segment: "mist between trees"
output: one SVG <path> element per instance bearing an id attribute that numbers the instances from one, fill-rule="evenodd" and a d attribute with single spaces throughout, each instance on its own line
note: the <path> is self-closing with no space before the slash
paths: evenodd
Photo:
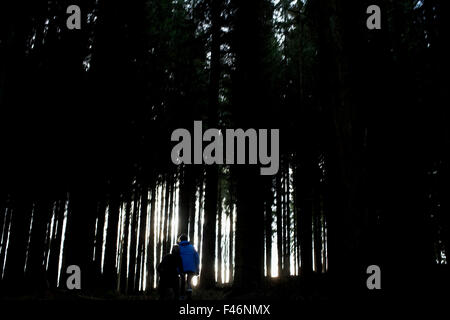
<path id="1" fill-rule="evenodd" d="M 185 232 L 201 254 L 200 288 L 228 285 L 237 291 L 270 291 L 274 284 L 298 283 L 301 296 L 318 291 L 332 294 L 365 292 L 366 268 L 370 265 L 380 265 L 384 290 L 396 292 L 413 292 L 439 282 L 430 280 L 448 273 L 450 175 L 448 109 L 449 93 L 448 0 L 364 1 L 324 0 L 293 1 L 245 0 L 141 0 L 128 2 L 109 0 L 54 1 L 8 2 L 9 9 L 0 8 L 0 266 L 2 295 L 33 293 L 57 288 L 64 289 L 67 265 L 79 265 L 82 273 L 82 289 L 129 294 L 152 291 L 156 284 L 155 266 L 169 251 L 179 233 Z M 171 133 L 178 128 L 191 128 L 195 120 L 202 121 L 204 129 L 249 128 L 278 128 L 280 133 L 279 169 L 275 176 L 260 175 L 261 165 L 173 165 Z M 73 3 L 81 7 L 81 30 L 66 29 L 67 7 Z M 366 28 L 368 5 L 379 5 L 382 13 L 381 30 Z"/>

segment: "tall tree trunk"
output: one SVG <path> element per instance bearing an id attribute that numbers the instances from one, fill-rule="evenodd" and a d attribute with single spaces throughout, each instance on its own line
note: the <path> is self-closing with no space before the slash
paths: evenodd
<path id="1" fill-rule="evenodd" d="M 235 207 L 232 201 L 229 201 L 232 203 L 230 213 L 229 212 L 230 217 L 230 221 L 229 248 L 229 273 L 230 271 L 229 282 L 233 284 L 234 278 L 234 253 L 233 255 L 234 249 L 234 214 L 233 212 Z"/>
<path id="2" fill-rule="evenodd" d="M 217 226 L 218 230 L 217 231 L 217 272 L 218 273 L 217 282 L 219 285 L 222 284 L 223 280 L 222 275 L 223 262 L 222 251 L 222 217 L 222 202 L 221 191 L 219 187 L 218 195 L 219 193 L 218 199 L 219 197 L 218 206 L 219 204 L 217 216 L 218 217 Z"/>
<path id="3" fill-rule="evenodd" d="M 218 200 L 218 191 L 219 173 L 217 165 L 207 166 L 206 173 L 205 213 L 204 223 L 202 249 L 202 268 L 200 284 L 203 288 L 210 288 L 215 286 L 215 272 L 214 268 L 216 241 L 216 220 Z M 210 12 L 211 18 L 211 64 L 209 84 L 208 121 L 208 127 L 212 128 L 216 127 L 218 119 L 219 90 L 221 70 L 220 61 L 221 57 L 220 48 L 220 36 L 221 24 L 220 19 L 222 0 L 212 0 Z"/>
<path id="4" fill-rule="evenodd" d="M 28 228 L 32 208 L 32 204 L 27 200 L 19 198 L 20 199 L 16 199 L 17 203 L 11 213 L 11 227 L 9 235 L 9 245 L 6 252 L 7 256 L 4 268 L 3 289 L 12 294 L 19 293 L 24 287 L 24 271 L 26 249 L 28 238 L 27 226 Z"/>
<path id="5" fill-rule="evenodd" d="M 270 180 L 269 185 L 268 191 L 265 198 L 266 199 L 265 204 L 265 236 L 266 258 L 266 266 L 267 278 L 269 279 L 271 278 L 272 270 L 272 219 L 272 206 L 273 202 L 272 189 L 272 180 Z"/>
<path id="6" fill-rule="evenodd" d="M 134 293 L 135 291 L 136 263 L 136 257 L 137 241 L 138 241 L 137 237 L 138 231 L 137 226 L 138 228 L 139 210 L 139 205 L 138 201 L 139 197 L 139 189 L 134 185 L 135 190 L 133 192 L 133 204 L 130 225 L 131 230 L 130 235 L 130 247 L 129 266 L 128 289 L 128 293 Z"/>
<path id="7" fill-rule="evenodd" d="M 126 204 L 124 222 L 124 229 L 122 230 L 123 234 L 123 241 L 121 250 L 120 269 L 120 292 L 126 295 L 128 292 L 128 287 L 129 281 L 128 274 L 129 270 L 128 265 L 129 240 L 129 231 L 131 227 L 132 213 L 132 202 L 131 195 L 127 195 Z"/>
<path id="8" fill-rule="evenodd" d="M 244 168 L 240 167 L 237 176 L 237 206 L 236 229 L 236 247 L 234 288 L 240 290 L 254 290 L 261 287 L 264 276 L 264 204 L 261 195 L 263 191 L 261 185 L 262 179 L 259 175 L 258 168 L 252 167 L 248 167 Z M 249 230 L 255 230 L 250 233 Z"/>
<path id="9" fill-rule="evenodd" d="M 163 239 L 164 223 L 164 211 L 165 201 L 164 192 L 166 189 L 167 185 L 167 181 L 166 179 L 161 187 L 161 191 L 160 196 L 161 201 L 159 209 L 157 215 L 158 213 L 159 219 L 159 225 L 155 226 L 158 228 L 158 233 L 156 249 L 156 259 L 157 259 L 156 263 L 159 263 L 162 259 L 164 253 L 162 252 L 163 248 L 163 242 L 162 244 Z"/>
<path id="10" fill-rule="evenodd" d="M 174 199 L 175 187 L 174 180 L 172 177 L 171 181 L 172 181 L 170 190 L 169 203 L 169 209 L 167 227 L 167 252 L 171 251 L 172 242 L 172 226 L 174 219 Z"/>
<path id="11" fill-rule="evenodd" d="M 98 203 L 97 218 L 97 227 L 95 239 L 95 254 L 94 258 L 95 262 L 95 280 L 96 284 L 101 286 L 101 282 L 100 284 L 99 281 L 102 277 L 101 273 L 102 261 L 103 242 L 105 222 L 106 206 L 106 201 L 103 197 Z M 62 221 L 59 222 L 62 224 Z"/>
<path id="12" fill-rule="evenodd" d="M 148 216 L 148 202 L 149 192 L 147 183 L 144 183 L 141 188 L 140 196 L 141 196 L 140 221 L 139 239 L 139 243 L 137 261 L 137 274 L 136 278 L 135 287 L 138 291 L 142 285 L 143 287 L 144 275 L 144 271 L 146 264 L 144 263 L 145 251 L 146 233 L 147 223 L 149 223 Z"/>
<path id="13" fill-rule="evenodd" d="M 62 267 L 64 272 L 69 265 L 75 265 L 79 266 L 82 273 L 81 280 L 81 290 L 91 289 L 94 276 L 94 266 L 92 260 L 92 256 L 94 245 L 95 219 L 97 208 L 97 204 L 95 197 L 94 186 L 89 186 L 82 189 L 74 190 L 70 195 L 70 204 L 67 222 L 67 228 L 64 247 L 65 261 L 65 266 Z"/>
<path id="14" fill-rule="evenodd" d="M 189 218 L 191 210 L 195 209 L 195 200 L 193 203 L 193 199 L 195 199 L 195 179 L 194 168 L 188 165 L 183 167 L 182 172 L 183 175 L 181 181 L 180 193 L 179 206 L 178 229 L 178 234 L 184 234 L 188 235 L 189 231 L 188 227 L 189 225 Z"/>
<path id="15" fill-rule="evenodd" d="M 300 274 L 299 270 L 300 266 L 300 250 L 298 238 L 299 225 L 298 222 L 298 201 L 297 196 L 298 198 L 296 187 L 296 163 L 294 163 L 293 166 L 293 173 L 292 177 L 293 181 L 293 214 L 292 212 L 294 224 L 293 228 L 294 232 L 294 238 L 295 264 L 295 273 Z M 294 159 L 296 159 L 297 155 L 296 154 Z"/>
<path id="16" fill-rule="evenodd" d="M 357 19 L 351 17 L 356 14 L 358 8 L 350 5 L 341 0 L 335 0 L 331 1 L 319 0 L 316 16 L 318 23 L 318 30 L 320 70 L 320 104 L 325 106 L 328 119 L 328 165 L 328 179 L 329 189 L 327 193 L 327 202 L 328 244 L 329 274 L 336 288 L 344 288 L 335 293 L 340 295 L 344 289 L 354 294 L 357 288 L 362 290 L 366 289 L 365 284 L 359 281 L 365 270 L 363 264 L 360 236 L 362 228 L 360 222 L 366 209 L 360 207 L 356 199 L 358 192 L 361 196 L 364 191 L 361 187 L 361 180 L 364 176 L 362 171 L 361 154 L 361 145 L 358 146 L 357 141 L 363 141 L 361 134 L 363 124 L 358 122 L 357 113 L 358 109 L 352 100 L 354 95 L 349 89 L 349 54 L 356 43 L 349 44 L 349 41 L 357 41 L 352 33 L 356 32 Z"/>
<path id="17" fill-rule="evenodd" d="M 278 267 L 278 276 L 281 277 L 283 268 L 283 232 L 282 213 L 282 209 L 281 192 L 282 194 L 281 185 L 281 179 L 280 174 L 277 174 L 276 178 L 276 215 L 277 223 L 276 221 L 277 229 L 277 245 Z"/>
<path id="18" fill-rule="evenodd" d="M 116 265 L 117 253 L 117 245 L 118 231 L 117 233 L 118 228 L 120 212 L 120 196 L 118 192 L 112 192 L 109 199 L 108 224 L 105 247 L 104 268 L 104 284 L 105 288 L 112 291 L 116 291 L 118 280 L 117 269 Z"/>
<path id="19" fill-rule="evenodd" d="M 2 247 L 2 249 L 0 253 L 0 282 L 2 283 L 2 288 L 6 287 L 3 284 L 5 282 L 3 276 L 3 272 L 5 265 L 4 263 L 6 263 L 5 259 L 5 255 L 7 255 L 7 245 L 8 241 L 11 222 L 12 216 L 12 209 L 10 208 L 6 208 L 5 213 L 5 219 L 3 225 L 2 234 L 2 238 L 0 239 Z"/>
<path id="20" fill-rule="evenodd" d="M 201 241 L 203 234 L 203 230 L 202 225 L 203 227 L 202 221 L 202 217 L 204 206 L 204 173 L 202 168 L 201 171 L 200 177 L 199 198 L 199 207 L 198 212 L 197 231 L 198 229 L 197 238 L 197 248 L 199 256 L 201 257 Z"/>
<path id="21" fill-rule="evenodd" d="M 149 230 L 150 228 L 149 235 L 149 241 L 147 249 L 147 262 L 146 260 L 148 274 L 147 279 L 147 283 L 146 288 L 147 292 L 152 290 L 154 288 L 155 264 L 155 222 L 155 214 L 156 198 L 157 192 L 156 190 L 157 186 L 156 181 L 151 188 L 151 197 L 149 219 L 150 223 Z"/>
<path id="22" fill-rule="evenodd" d="M 191 197 L 190 202 L 191 204 L 189 208 L 189 215 L 188 222 L 189 220 L 188 227 L 189 231 L 188 236 L 189 241 L 193 242 L 195 241 L 194 237 L 195 233 L 195 226 L 196 206 L 196 193 L 197 187 L 195 184 L 193 192 L 191 193 Z M 195 168 L 195 174 L 197 177 L 197 168 Z"/>
<path id="23" fill-rule="evenodd" d="M 313 234 L 314 240 L 314 256 L 315 270 L 318 274 L 322 272 L 322 239 L 321 234 L 322 228 L 321 224 L 322 220 L 322 213 L 320 195 L 316 194 L 314 196 L 314 236 Z"/>
<path id="24" fill-rule="evenodd" d="M 217 203 L 218 181 L 217 166 L 211 166 L 206 169 L 206 181 L 205 204 L 205 208 L 203 229 L 202 252 L 202 267 L 200 281 L 201 288 L 211 288 L 215 286 L 215 272 L 214 268 L 216 240 L 216 221 Z"/>
<path id="25" fill-rule="evenodd" d="M 296 172 L 298 176 L 296 180 L 297 186 L 296 186 L 299 197 L 299 201 L 298 215 L 297 219 L 300 226 L 299 239 L 301 254 L 301 277 L 309 277 L 312 272 L 313 265 L 312 260 L 312 198 L 312 192 L 311 188 L 312 180 L 310 176 L 312 170 L 313 170 L 311 166 L 307 166 L 305 162 L 298 167 Z"/>
<path id="26" fill-rule="evenodd" d="M 53 207 L 48 199 L 36 201 L 33 211 L 32 224 L 30 229 L 30 240 L 27 255 L 27 261 L 26 272 L 27 282 L 29 286 L 41 294 L 47 289 L 46 259 L 48 254 L 56 254 L 51 252 L 52 236 L 50 232 L 50 226 Z"/>
<path id="27" fill-rule="evenodd" d="M 290 196 L 289 165 L 289 160 L 287 157 L 285 167 L 286 165 L 286 170 L 284 173 L 285 187 L 284 191 L 285 203 L 285 240 L 284 263 L 284 270 L 285 276 L 290 276 L 290 266 L 291 244 L 291 239 L 290 235 L 291 227 L 290 218 L 291 220 L 290 213 Z"/>
<path id="28" fill-rule="evenodd" d="M 170 206 L 171 206 L 170 202 L 170 198 L 172 186 L 171 176 L 168 173 L 166 179 L 166 184 L 164 200 L 165 205 L 164 210 L 163 219 L 164 223 L 161 227 L 162 235 L 164 239 L 163 238 L 163 243 L 162 256 L 163 256 L 169 253 L 169 241 L 168 237 L 169 231 L 169 222 Z"/>

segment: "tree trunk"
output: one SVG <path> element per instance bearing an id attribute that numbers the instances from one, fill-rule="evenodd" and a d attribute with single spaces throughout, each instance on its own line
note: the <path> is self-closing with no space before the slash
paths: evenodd
<path id="1" fill-rule="evenodd" d="M 129 231 L 131 227 L 132 213 L 132 203 L 131 196 L 127 196 L 126 203 L 124 222 L 124 229 L 122 230 L 123 234 L 123 240 L 121 249 L 120 270 L 120 292 L 126 295 L 128 292 L 128 286 L 129 282 L 128 275 L 129 270 L 128 266 L 129 240 Z"/>
<path id="2" fill-rule="evenodd" d="M 138 202 L 139 196 L 139 189 L 134 185 L 135 190 L 133 192 L 133 204 L 130 225 L 131 230 L 130 235 L 131 239 L 130 240 L 130 251 L 129 262 L 128 293 L 135 293 L 136 261 L 136 252 L 138 244 L 137 245 L 138 240 L 137 238 L 138 230 L 139 208 Z"/>
<path id="3" fill-rule="evenodd" d="M 162 256 L 163 256 L 169 253 L 170 249 L 169 248 L 169 241 L 168 237 L 169 231 L 169 220 L 170 208 L 171 204 L 170 201 L 170 196 L 172 192 L 171 190 L 172 188 L 172 183 L 171 178 L 169 174 L 167 174 L 166 181 L 165 195 L 164 198 L 165 198 L 164 202 L 165 204 L 163 218 L 164 223 L 161 227 L 162 235 L 164 239 L 163 238 L 163 243 Z"/>
<path id="4" fill-rule="evenodd" d="M 219 168 L 215 165 L 207 166 L 206 173 L 205 213 L 204 223 L 202 249 L 202 268 L 200 284 L 204 288 L 211 288 L 215 286 L 215 272 L 214 268 L 216 241 L 216 221 L 218 198 Z M 220 38 L 221 26 L 220 19 L 222 0 L 213 0 L 211 4 L 211 63 L 209 89 L 208 116 L 208 128 L 215 128 L 217 124 L 218 118 L 219 90 L 221 70 L 220 59 L 221 59 L 220 46 L 221 41 Z"/>
<path id="5" fill-rule="evenodd" d="M 222 200 L 221 191 L 219 187 L 218 196 L 219 200 L 218 203 L 219 207 L 218 208 L 217 219 L 218 217 L 217 226 L 218 230 L 217 231 L 217 274 L 218 272 L 217 282 L 219 285 L 223 283 L 222 272 L 223 261 L 222 254 L 222 243 L 223 245 L 222 238 Z"/>
<path id="6" fill-rule="evenodd" d="M 264 276 L 264 204 L 260 195 L 262 194 L 261 181 L 258 168 L 252 167 L 239 168 L 237 179 L 237 206 L 236 229 L 236 248 L 234 288 L 240 290 L 254 290 L 261 287 Z"/>
<path id="7" fill-rule="evenodd" d="M 201 171 L 200 178 L 199 199 L 198 219 L 197 224 L 197 228 L 198 232 L 197 237 L 197 248 L 199 256 L 201 257 L 201 241 L 203 234 L 202 221 L 202 217 L 204 205 L 204 179 L 203 168 Z"/>
<path id="8" fill-rule="evenodd" d="M 104 230 L 106 207 L 106 202 L 104 198 L 100 200 L 98 205 L 97 216 L 97 227 L 95 241 L 95 254 L 94 258 L 95 262 L 95 281 L 98 286 L 102 284 L 98 282 L 102 278 L 101 270 L 103 243 Z M 62 220 L 61 223 L 62 225 Z"/>
<path id="9" fill-rule="evenodd" d="M 156 191 L 157 186 L 156 181 L 151 189 L 150 213 L 148 219 L 150 221 L 149 232 L 149 241 L 147 249 L 147 262 L 146 260 L 148 276 L 147 277 L 147 283 L 146 288 L 147 292 L 151 291 L 154 287 L 155 265 L 155 239 L 154 241 L 155 235 L 155 216 L 156 196 L 157 192 Z"/>
<path id="10" fill-rule="evenodd" d="M 4 267 L 3 287 L 4 291 L 12 294 L 19 293 L 23 290 L 25 284 L 24 281 L 24 274 L 25 256 L 28 239 L 28 235 L 27 228 L 29 228 L 29 221 L 32 208 L 32 204 L 27 200 L 19 198 L 11 213 L 11 227 L 9 235 L 9 245 L 6 252 L 7 256 L 6 263 Z"/>
<path id="11" fill-rule="evenodd" d="M 265 236 L 266 258 L 266 266 L 267 278 L 270 279 L 272 272 L 271 266 L 272 268 L 272 206 L 273 202 L 272 189 L 272 180 L 270 180 L 268 191 L 265 198 L 266 199 L 265 204 Z"/>
<path id="12" fill-rule="evenodd" d="M 284 176 L 285 186 L 284 190 L 285 210 L 285 238 L 284 261 L 284 272 L 285 276 L 290 276 L 290 270 L 291 240 L 290 233 L 291 229 L 290 216 L 290 192 L 289 169 L 289 163 L 287 158 L 286 160 L 286 172 L 284 172 Z"/>
<path id="13" fill-rule="evenodd" d="M 169 252 L 171 251 L 172 243 L 171 244 L 172 238 L 172 226 L 174 219 L 173 214 L 174 216 L 174 197 L 175 187 L 173 178 L 171 178 L 172 184 L 171 182 L 169 201 L 169 209 L 167 227 L 167 233 L 166 231 L 167 237 L 167 251 Z"/>
<path id="14" fill-rule="evenodd" d="M 217 203 L 218 181 L 218 170 L 216 166 L 211 166 L 206 169 L 206 181 L 205 204 L 205 208 L 203 229 L 202 252 L 202 269 L 200 279 L 200 284 L 202 288 L 211 288 L 215 286 L 215 270 L 214 268 L 216 240 L 216 221 Z"/>
<path id="15" fill-rule="evenodd" d="M 105 252 L 104 263 L 104 282 L 105 288 L 112 291 L 116 291 L 118 280 L 117 269 L 116 264 L 117 254 L 117 244 L 118 232 L 118 228 L 120 212 L 120 198 L 119 193 L 113 192 L 109 199 L 108 224 L 107 232 L 106 237 Z"/>
<path id="16" fill-rule="evenodd" d="M 148 186 L 145 182 L 141 188 L 140 196 L 141 198 L 140 216 L 139 233 L 139 240 L 137 260 L 137 269 L 135 285 L 136 291 L 140 290 L 143 285 L 144 277 L 144 270 L 146 266 L 144 262 L 145 252 L 146 230 L 148 221 L 148 214 L 147 210 L 148 206 L 148 199 L 149 193 Z"/>
<path id="17" fill-rule="evenodd" d="M 0 239 L 2 247 L 2 249 L 0 253 L 0 267 L 1 265 L 0 274 L 0 282 L 4 283 L 3 272 L 4 268 L 5 256 L 7 254 L 7 250 L 6 245 L 8 241 L 9 235 L 10 227 L 12 216 L 12 209 L 10 208 L 6 208 L 5 211 L 5 218 L 3 226 L 2 234 L 2 238 Z M 3 288 L 3 283 L 2 286 Z"/>
<path id="18" fill-rule="evenodd" d="M 234 249 L 234 212 L 233 214 L 234 208 L 234 204 L 231 205 L 230 216 L 230 220 L 229 249 L 229 270 L 230 274 L 229 281 L 231 283 L 233 283 L 234 279 L 234 253 L 233 255 Z M 232 201 L 229 202 L 233 203 Z"/>
<path id="19" fill-rule="evenodd" d="M 189 166 L 184 166 L 182 170 L 183 176 L 181 180 L 181 186 L 180 190 L 178 228 L 178 234 L 189 234 L 189 218 L 191 210 L 195 209 L 195 200 L 193 203 L 193 199 L 195 199 L 195 184 L 194 167 L 187 165 Z"/>
<path id="20" fill-rule="evenodd" d="M 32 225 L 30 229 L 30 239 L 27 256 L 27 263 L 26 270 L 27 284 L 34 290 L 41 294 L 48 288 L 46 268 L 47 259 L 49 254 L 56 254 L 50 250 L 53 242 L 52 238 L 53 234 L 50 233 L 50 227 L 52 211 L 53 207 L 49 200 L 41 200 L 37 201 L 33 209 Z M 59 257 L 59 252 L 57 254 Z"/>
<path id="21" fill-rule="evenodd" d="M 281 185 L 281 179 L 280 174 L 277 174 L 276 178 L 276 213 L 277 223 L 276 221 L 277 229 L 277 245 L 278 267 L 278 276 L 281 277 L 283 268 L 283 229 L 282 216 Z"/>
<path id="22" fill-rule="evenodd" d="M 67 221 L 67 227 L 64 246 L 65 264 L 63 267 L 62 280 L 66 278 L 65 270 L 68 266 L 73 265 L 79 266 L 82 273 L 81 278 L 81 290 L 91 289 L 95 273 L 92 256 L 94 245 L 95 219 L 97 211 L 97 203 L 95 199 L 94 192 L 90 187 L 84 187 L 84 190 L 74 190 L 70 195 L 70 203 Z"/>
<path id="23" fill-rule="evenodd" d="M 322 219 L 322 214 L 320 196 L 316 194 L 314 197 L 314 236 L 313 234 L 314 240 L 314 254 L 315 270 L 318 274 L 322 272 L 322 239 L 321 235 L 322 225 L 321 227 Z"/>

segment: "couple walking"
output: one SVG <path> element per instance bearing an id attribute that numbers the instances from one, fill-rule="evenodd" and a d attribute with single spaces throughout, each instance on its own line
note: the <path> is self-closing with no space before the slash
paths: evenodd
<path id="1" fill-rule="evenodd" d="M 192 281 L 193 277 L 199 274 L 199 256 L 193 245 L 189 242 L 187 237 L 185 234 L 181 234 L 178 239 L 177 244 L 172 247 L 171 253 L 164 256 L 161 262 L 158 266 L 157 270 L 159 274 L 159 286 L 158 286 L 161 299 L 168 299 L 172 298 L 176 300 L 186 297 L 187 300 L 191 299 L 192 293 Z"/>

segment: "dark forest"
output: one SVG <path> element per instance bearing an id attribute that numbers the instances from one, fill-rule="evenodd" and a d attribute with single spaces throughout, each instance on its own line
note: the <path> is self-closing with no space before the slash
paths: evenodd
<path id="1" fill-rule="evenodd" d="M 450 243 L 450 164 L 449 1 L 443 0 L 303 0 L 131 0 L 41 0 L 37 1 L 1 1 L 0 10 L 0 298 L 56 299 L 68 295 L 80 297 L 156 299 L 157 265 L 182 233 L 187 234 L 200 256 L 201 270 L 194 289 L 194 299 L 260 298 L 298 300 L 350 297 L 439 295 L 448 290 Z M 178 128 L 192 129 L 194 121 L 202 121 L 204 128 L 280 129 L 279 171 L 274 175 L 260 175 L 260 164 L 176 165 L 171 161 L 171 133 Z M 67 268 L 73 264 L 81 269 L 81 290 L 66 289 Z M 368 266 L 380 266 L 382 291 L 367 289 Z M 381 29 L 369 30 L 366 25 L 369 5 L 381 7 Z M 66 28 L 69 5 L 78 5 L 81 10 L 81 29 Z"/>

